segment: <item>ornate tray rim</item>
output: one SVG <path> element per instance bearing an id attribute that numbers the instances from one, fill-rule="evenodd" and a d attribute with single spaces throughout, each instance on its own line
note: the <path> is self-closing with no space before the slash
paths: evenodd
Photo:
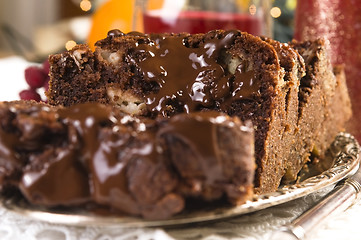
<path id="1" fill-rule="evenodd" d="M 210 210 L 204 209 L 180 214 L 170 219 L 164 220 L 146 220 L 134 217 L 114 216 L 102 216 L 94 215 L 84 212 L 71 213 L 50 211 L 46 209 L 36 208 L 28 204 L 20 203 L 16 199 L 0 197 L 0 202 L 7 210 L 29 217 L 33 219 L 55 224 L 59 224 L 75 226 L 86 226 L 109 227 L 125 228 L 142 227 L 165 227 L 176 226 L 209 221 L 221 220 L 227 218 L 236 217 L 245 214 L 261 210 L 287 202 L 302 197 L 336 183 L 345 178 L 355 173 L 359 167 L 360 159 L 359 160 L 360 147 L 356 139 L 350 133 L 340 133 L 335 139 L 329 150 L 334 159 L 334 163 L 331 168 L 318 175 L 306 179 L 301 182 L 294 184 L 281 186 L 276 192 L 256 196 L 251 200 L 241 205 L 233 207 L 220 207 Z"/>

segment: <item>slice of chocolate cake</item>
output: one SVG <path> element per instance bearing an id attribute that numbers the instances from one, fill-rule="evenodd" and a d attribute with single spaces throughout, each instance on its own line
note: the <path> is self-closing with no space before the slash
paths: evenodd
<path id="1" fill-rule="evenodd" d="M 258 192 L 273 192 L 278 186 L 284 173 L 290 150 L 290 144 L 283 144 L 285 132 L 289 131 L 288 126 L 293 124 L 287 116 L 293 109 L 287 105 L 294 104 L 295 94 L 287 94 L 296 90 L 297 71 L 288 70 L 289 79 L 284 79 L 285 71 L 281 68 L 277 54 L 273 46 L 255 36 L 237 31 L 213 31 L 206 34 L 178 34 L 146 35 L 139 33 L 124 34 L 115 30 L 109 33 L 107 38 L 98 42 L 94 54 L 85 45 L 81 45 L 68 52 L 50 57 L 51 69 L 50 89 L 47 94 L 50 104 L 67 106 L 81 102 L 95 101 L 116 104 L 124 111 L 130 114 L 152 117 L 160 116 L 167 117 L 180 113 L 188 113 L 201 111 L 206 109 L 220 111 L 245 120 L 251 120 L 255 129 L 255 151 L 257 166 L 255 184 Z"/>
<path id="2" fill-rule="evenodd" d="M 272 39 L 266 38 L 261 38 L 265 41 L 271 44 L 275 49 L 279 58 L 280 66 L 284 69 L 285 73 L 284 79 L 286 83 L 285 87 L 281 90 L 286 93 L 286 115 L 283 123 L 285 131 L 280 134 L 282 134 L 281 139 L 283 140 L 278 143 L 283 149 L 287 149 L 290 153 L 287 155 L 286 166 L 291 166 L 299 164 L 298 162 L 298 158 L 309 158 L 309 151 L 301 151 L 299 152 L 293 151 L 293 148 L 290 143 L 297 143 L 296 137 L 298 130 L 298 122 L 299 108 L 298 110 L 299 102 L 299 97 L 298 99 L 299 92 L 300 80 L 304 76 L 306 72 L 304 60 L 296 50 L 292 48 L 289 44 L 279 42 Z M 294 173 L 296 177 L 300 169 L 301 168 L 297 168 L 298 169 Z M 293 154 L 297 154 L 297 158 L 293 158 Z"/>
<path id="3" fill-rule="evenodd" d="M 226 198 L 231 204 L 242 204 L 253 195 L 253 181 L 255 166 L 253 150 L 253 129 L 249 122 L 244 124 L 237 118 L 213 111 L 179 115 L 166 119 L 162 118 L 155 120 L 132 117 L 124 114 L 117 107 L 107 106 L 96 103 L 77 104 L 70 107 L 53 107 L 45 104 L 21 101 L 0 103 L 0 145 L 0 190 L 4 194 L 18 189 L 30 203 L 49 207 L 62 206 L 84 206 L 96 204 L 128 214 L 139 215 L 149 219 L 165 219 L 184 210 L 185 200 L 190 198 L 207 202 Z"/>
<path id="4" fill-rule="evenodd" d="M 287 181 L 292 181 L 296 179 L 298 173 L 305 163 L 313 159 L 319 160 L 323 158 L 326 150 L 340 131 L 344 131 L 344 127 L 346 123 L 351 116 L 351 105 L 347 90 L 345 77 L 341 68 L 337 67 L 335 72 L 332 66 L 327 51 L 326 41 L 321 39 L 316 41 L 298 42 L 294 41 L 289 44 L 298 51 L 305 61 L 306 71 L 306 75 L 301 78 L 299 90 L 299 101 L 297 126 L 297 131 L 295 132 L 296 140 L 292 145 L 292 149 L 290 158 L 295 160 L 289 162 L 284 180 Z"/>

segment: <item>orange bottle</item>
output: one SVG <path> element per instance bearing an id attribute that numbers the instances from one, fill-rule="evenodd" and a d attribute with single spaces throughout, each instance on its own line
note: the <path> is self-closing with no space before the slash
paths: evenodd
<path id="1" fill-rule="evenodd" d="M 132 31 L 133 14 L 135 2 L 135 0 L 110 0 L 107 1 L 97 9 L 92 17 L 92 26 L 88 38 L 88 43 L 91 48 L 95 48 L 94 47 L 95 42 L 106 37 L 109 30 L 115 29 L 119 29 L 123 32 L 128 32 Z"/>

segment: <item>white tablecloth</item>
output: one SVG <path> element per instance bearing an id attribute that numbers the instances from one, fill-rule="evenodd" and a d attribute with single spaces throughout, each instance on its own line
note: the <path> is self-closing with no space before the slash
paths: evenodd
<path id="1" fill-rule="evenodd" d="M 6 58 L 0 59 L 0 101 L 5 101 L 18 100 L 20 95 L 18 95 L 20 91 L 28 88 L 24 78 L 24 69 L 31 64 L 23 59 L 19 57 L 10 57 Z"/>
<path id="2" fill-rule="evenodd" d="M 253 213 L 218 222 L 198 224 L 181 228 L 168 229 L 154 228 L 145 228 L 125 229 L 116 227 L 112 228 L 88 227 L 78 227 L 53 224 L 33 220 L 9 211 L 0 207 L 0 240 L 7 240 L 107 240 L 158 240 L 181 239 L 190 240 L 203 239 L 207 240 L 246 239 L 268 239 L 272 231 L 279 228 L 282 225 L 288 223 L 312 206 L 323 196 L 333 188 L 329 187 L 317 193 L 311 194 L 305 197 L 274 207 Z M 310 236 L 310 239 L 317 240 L 326 240 L 335 239 L 352 240 L 361 239 L 361 227 L 359 223 L 361 218 L 361 203 L 358 203 L 343 213 L 335 217 L 324 222 L 317 231 Z M 23 89 L 27 88 L 24 78 L 24 68 L 30 64 L 20 58 L 12 57 L 13 58 L 0 59 L 0 101 L 10 100 L 14 100 L 18 99 L 18 92 Z"/>

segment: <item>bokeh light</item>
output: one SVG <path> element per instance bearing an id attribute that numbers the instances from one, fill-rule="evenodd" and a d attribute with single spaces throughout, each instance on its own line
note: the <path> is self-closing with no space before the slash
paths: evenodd
<path id="1" fill-rule="evenodd" d="M 257 10 L 255 5 L 251 4 L 253 5 L 250 5 L 249 9 L 249 13 L 252 15 L 255 15 Z"/>
<path id="2" fill-rule="evenodd" d="M 282 13 L 280 8 L 278 7 L 273 7 L 272 9 L 271 7 L 270 13 L 273 18 L 277 18 L 281 16 Z"/>
<path id="3" fill-rule="evenodd" d="M 82 0 L 80 3 L 80 8 L 84 11 L 89 11 L 91 9 L 92 5 L 90 1 L 88 0 Z"/>
<path id="4" fill-rule="evenodd" d="M 65 47 L 67 50 L 70 50 L 78 44 L 73 40 L 70 40 L 66 42 Z"/>

